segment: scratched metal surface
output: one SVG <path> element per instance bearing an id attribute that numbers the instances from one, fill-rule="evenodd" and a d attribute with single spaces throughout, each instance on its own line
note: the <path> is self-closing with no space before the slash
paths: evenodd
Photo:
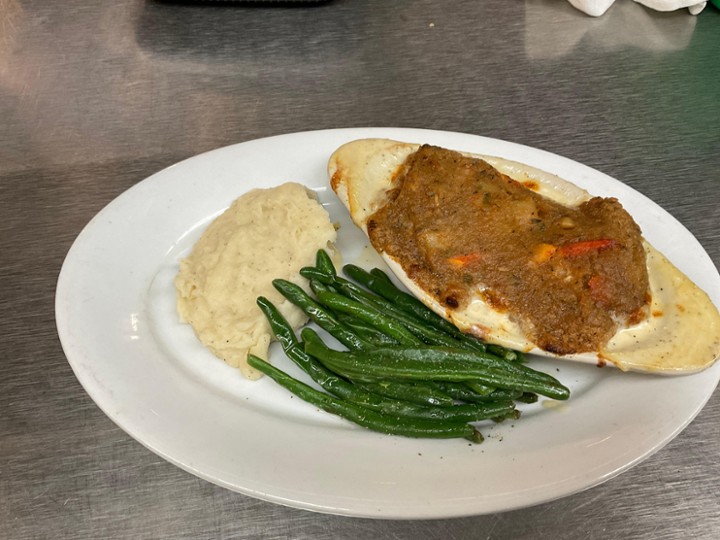
<path id="1" fill-rule="evenodd" d="M 295 538 L 299 539 L 456 538 L 654 539 L 720 538 L 720 396 L 717 391 L 699 417 L 667 447 L 629 472 L 583 493 L 536 507 L 494 515 L 435 521 L 376 521 L 315 514 L 262 502 L 221 489 L 170 465 L 127 436 L 96 407 L 76 381 L 62 353 L 54 326 L 54 284 L 66 251 L 85 223 L 111 199 L 157 170 L 196 153 L 261 136 L 319 128 L 389 125 L 471 132 L 540 147 L 601 169 L 648 195 L 682 221 L 699 239 L 717 265 L 720 260 L 720 97 L 719 12 L 711 7 L 696 19 L 683 12 L 658 14 L 630 2 L 619 2 L 604 19 L 589 19 L 559 0 L 334 1 L 310 8 L 246 6 L 219 7 L 126 0 L 112 2 L 0 0 L 0 440 L 0 538 Z"/>

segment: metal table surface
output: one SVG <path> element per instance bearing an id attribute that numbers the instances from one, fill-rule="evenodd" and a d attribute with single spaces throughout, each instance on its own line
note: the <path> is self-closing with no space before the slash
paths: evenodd
<path id="1" fill-rule="evenodd" d="M 206 150 L 269 135 L 333 127 L 376 126 L 420 127 L 480 134 L 542 148 L 602 170 L 645 194 L 673 214 L 698 238 L 717 266 L 720 261 L 720 96 L 719 11 L 711 6 L 696 18 L 685 11 L 658 14 L 628 0 L 621 0 L 601 19 L 587 17 L 562 0 L 392 0 L 336 0 L 315 6 L 206 5 L 134 0 L 109 2 L 0 0 L 0 365 L 0 538 L 49 538 L 490 538 L 623 539 L 720 538 L 720 393 L 716 392 L 696 420 L 665 448 L 624 474 L 585 492 L 539 506 L 492 515 L 429 521 L 388 521 L 323 515 L 263 502 L 212 485 L 173 466 L 140 445 L 104 415 L 81 388 L 65 358 L 56 333 L 53 302 L 58 271 L 73 240 L 94 214 L 119 194 L 161 168 Z"/>

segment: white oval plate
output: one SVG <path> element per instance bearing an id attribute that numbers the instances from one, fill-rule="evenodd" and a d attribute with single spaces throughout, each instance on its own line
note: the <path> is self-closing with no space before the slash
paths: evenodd
<path id="1" fill-rule="evenodd" d="M 251 383 L 202 348 L 189 327 L 177 321 L 173 283 L 180 257 L 185 256 L 208 222 L 248 189 L 297 180 L 316 190 L 334 220 L 341 223 L 338 242 L 346 261 L 369 267 L 380 262 L 327 186 L 326 163 L 332 151 L 345 142 L 362 137 L 385 137 L 504 157 L 532 165 L 570 180 L 598 196 L 617 196 L 640 224 L 646 237 L 720 304 L 720 275 L 696 239 L 664 210 L 626 185 L 581 164 L 537 149 L 472 135 L 412 129 L 360 128 L 290 134 L 243 143 L 196 156 L 153 175 L 116 198 L 87 225 L 69 251 L 58 280 L 55 315 L 63 348 L 79 381 L 98 406 L 125 431 L 155 453 L 191 473 L 232 490 L 272 502 L 326 513 L 383 518 L 439 518 L 496 512 L 540 503 L 575 493 L 610 479 L 657 451 L 680 432 L 700 411 L 720 380 L 720 363 L 702 373 L 681 377 L 648 376 L 550 360 L 537 360 L 534 365 L 559 377 L 574 393 L 569 401 L 561 404 L 547 399 L 526 408 L 520 421 L 483 427 L 487 442 L 477 446 L 462 440 L 415 440 L 372 433 L 318 410 L 284 391 L 267 378 Z M 277 348 L 272 349 L 273 363 L 296 376 L 303 377 Z"/>

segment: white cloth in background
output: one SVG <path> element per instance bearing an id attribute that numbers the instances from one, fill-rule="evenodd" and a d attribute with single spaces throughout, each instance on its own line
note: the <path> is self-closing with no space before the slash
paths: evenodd
<path id="1" fill-rule="evenodd" d="M 525 0 L 525 49 L 527 57 L 538 60 L 559 58 L 571 53 L 576 47 L 583 47 L 587 50 L 608 52 L 626 49 L 638 49 L 652 51 L 677 51 L 688 48 L 699 18 L 683 14 L 666 17 L 657 17 L 655 12 L 628 0 L 620 0 L 601 17 L 588 17 L 573 9 L 564 2 L 556 0 Z"/>
<path id="2" fill-rule="evenodd" d="M 633 0 L 652 9 L 660 11 L 671 11 L 683 8 L 687 8 L 691 14 L 696 15 L 700 13 L 705 7 L 707 3 L 706 1 L 690 0 Z M 574 7 L 592 16 L 599 16 L 603 15 L 615 0 L 568 0 Z"/>

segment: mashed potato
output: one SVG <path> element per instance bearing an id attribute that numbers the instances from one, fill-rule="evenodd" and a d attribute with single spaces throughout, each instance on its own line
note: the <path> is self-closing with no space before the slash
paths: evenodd
<path id="1" fill-rule="evenodd" d="M 266 359 L 272 334 L 269 325 L 256 303 L 256 298 L 261 295 L 270 299 L 296 329 L 308 320 L 301 311 L 282 297 L 272 286 L 272 279 L 283 278 L 305 286 L 298 273 L 301 267 L 314 265 L 316 250 L 323 248 L 331 250 L 337 235 L 327 213 L 310 191 L 300 184 L 287 183 L 275 188 L 253 190 L 237 199 L 223 214 L 213 221 L 195 245 L 189 257 L 180 262 L 180 270 L 175 282 L 177 293 L 177 307 L 181 320 L 190 324 L 201 342 L 217 356 L 233 367 L 238 367 L 244 376 L 255 380 L 262 375 L 249 366 L 246 361 L 248 352 Z"/>

